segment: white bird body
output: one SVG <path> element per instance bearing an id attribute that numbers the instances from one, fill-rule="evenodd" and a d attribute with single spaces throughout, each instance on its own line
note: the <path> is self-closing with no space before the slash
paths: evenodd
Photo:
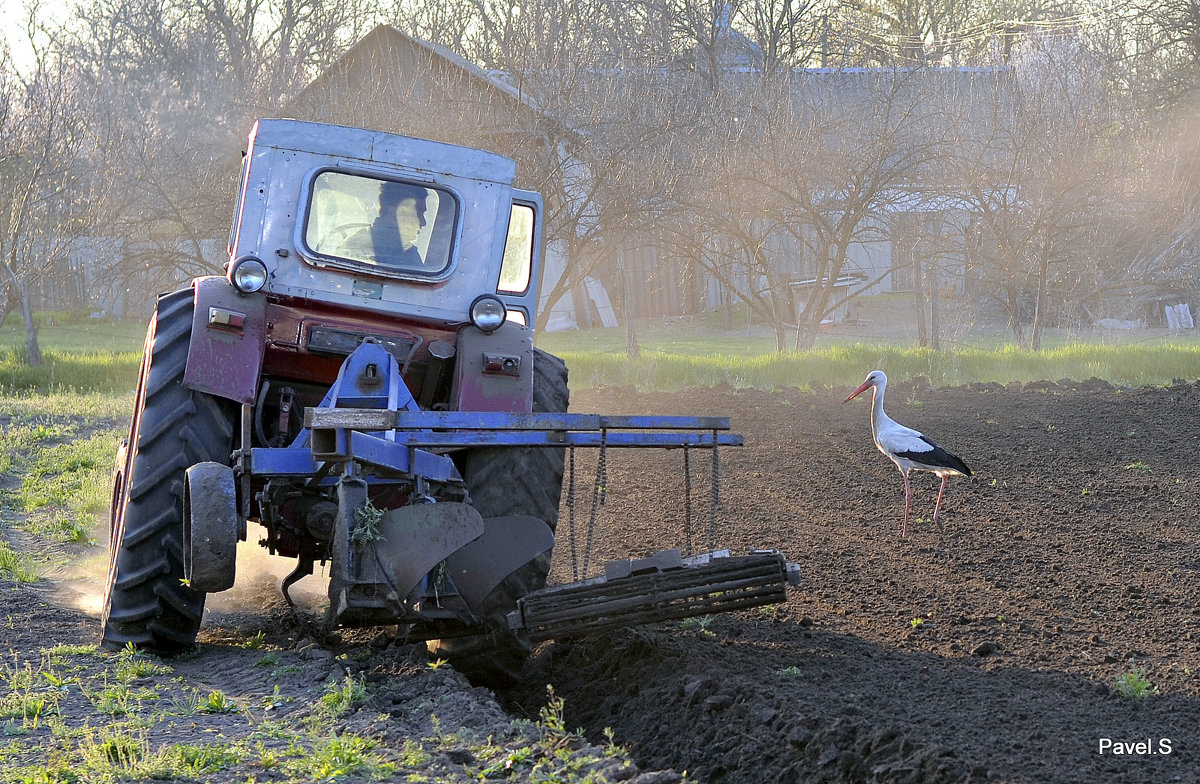
<path id="1" fill-rule="evenodd" d="M 901 537 L 906 538 L 911 506 L 911 487 L 909 477 L 911 471 L 918 470 L 932 472 L 942 480 L 933 519 L 941 531 L 940 506 L 950 476 L 970 476 L 973 472 L 961 459 L 947 451 L 918 431 L 895 422 L 885 412 L 883 406 L 887 382 L 886 374 L 876 369 L 869 374 L 863 384 L 842 402 L 847 402 L 868 389 L 872 389 L 871 420 L 872 437 L 878 450 L 894 462 L 904 477 L 906 505 Z"/>

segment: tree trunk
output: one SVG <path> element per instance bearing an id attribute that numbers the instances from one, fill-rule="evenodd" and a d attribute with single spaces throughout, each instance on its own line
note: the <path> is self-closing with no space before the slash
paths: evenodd
<path id="1" fill-rule="evenodd" d="M 617 251 L 617 264 L 618 272 L 622 282 L 623 317 L 626 325 L 627 347 L 627 358 L 632 359 L 638 359 L 640 355 L 635 318 L 635 310 L 633 300 L 634 295 L 629 272 L 625 263 L 624 252 Z"/>
<path id="2" fill-rule="evenodd" d="M 23 285 L 18 291 L 20 299 L 20 305 L 25 328 L 25 336 L 27 360 L 27 364 L 34 367 L 42 365 L 43 359 L 38 340 L 37 327 L 34 320 L 28 292 Z"/>
<path id="3" fill-rule="evenodd" d="M 1014 338 L 1014 343 L 1019 346 L 1024 346 L 1024 331 L 1020 316 L 1021 302 L 1020 289 L 1010 287 L 1005 290 L 1007 307 L 1009 315 L 1009 326 Z"/>
<path id="4" fill-rule="evenodd" d="M 1038 282 L 1030 341 L 1030 348 L 1035 351 L 1041 350 L 1042 328 L 1044 317 L 1046 298 L 1046 281 L 1048 274 L 1048 247 L 1043 253 L 1039 261 Z"/>
<path id="5" fill-rule="evenodd" d="M 12 295 L 12 291 L 11 287 L 5 284 L 2 295 L 0 295 L 0 327 L 2 327 L 8 316 L 15 308 L 16 304 Z"/>
<path id="6" fill-rule="evenodd" d="M 928 346 L 928 338 L 925 309 L 925 300 L 923 286 L 924 273 L 921 254 L 920 242 L 919 240 L 913 244 L 912 261 L 912 275 L 914 290 L 914 305 L 916 317 L 917 338 L 919 346 L 924 347 Z"/>
<path id="7" fill-rule="evenodd" d="M 4 262 L 0 263 L 8 280 L 9 290 L 9 296 L 5 298 L 9 304 L 15 295 L 20 307 L 25 328 L 26 356 L 27 364 L 31 366 L 40 366 L 43 360 L 38 340 L 36 325 L 34 321 L 27 283 L 16 275 L 11 264 Z"/>
<path id="8" fill-rule="evenodd" d="M 937 261 L 935 258 L 927 267 L 927 286 L 929 294 L 929 321 L 930 343 L 932 349 L 936 351 L 940 350 L 940 319 L 938 293 L 938 268 Z"/>

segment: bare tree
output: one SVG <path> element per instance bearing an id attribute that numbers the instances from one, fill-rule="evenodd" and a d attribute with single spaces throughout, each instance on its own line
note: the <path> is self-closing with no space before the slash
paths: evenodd
<path id="1" fill-rule="evenodd" d="M 1055 309 L 1058 316 L 1072 317 L 1066 309 L 1096 282 L 1086 271 L 1105 216 L 1114 211 L 1108 202 L 1116 195 L 1110 184 L 1123 174 L 1116 135 L 1122 132 L 1123 118 L 1093 78 L 1095 63 L 1078 40 L 1027 38 L 1006 98 L 995 101 L 991 118 L 975 118 L 974 130 L 982 124 L 993 134 L 981 145 L 964 146 L 956 176 L 980 230 L 971 254 L 984 279 L 1006 309 L 1014 340 L 1031 348 L 1040 349 L 1042 330 Z"/>
<path id="2" fill-rule="evenodd" d="M 636 243 L 661 221 L 665 197 L 675 178 L 671 148 L 673 134 L 691 126 L 694 108 L 677 94 L 664 65 L 669 59 L 669 34 L 654 7 L 607 0 L 578 3 L 475 0 L 472 34 L 464 36 L 471 58 L 515 87 L 528 108 L 514 119 L 521 124 L 505 137 L 488 139 L 493 149 L 518 159 L 521 182 L 543 194 L 546 204 L 546 238 L 566 258 L 566 274 L 546 282 L 538 327 L 543 329 L 554 305 L 572 291 L 581 307 L 587 300 L 581 284 L 589 277 L 606 277 L 616 293 L 623 289 L 617 264 L 620 251 Z M 406 19 L 417 30 L 443 29 L 435 7 L 419 18 Z M 462 35 L 451 25 L 450 35 Z"/>
<path id="3" fill-rule="evenodd" d="M 6 51 L 0 61 L 0 156 L 0 324 L 11 309 L 19 309 L 25 328 L 26 362 L 38 366 L 42 361 L 32 302 L 33 288 L 49 274 L 54 264 L 63 260 L 73 239 L 86 231 L 88 224 L 81 191 L 87 174 L 80 166 L 87 143 L 87 126 L 75 73 L 59 59 L 41 52 L 29 77 L 18 77 Z"/>
<path id="4" fill-rule="evenodd" d="M 1129 87 L 1145 96 L 1145 103 L 1152 106 L 1171 106 L 1191 99 L 1200 85 L 1200 4 L 1192 0 L 1130 0 L 1124 11 L 1115 21 L 1114 35 L 1116 47 L 1129 64 L 1130 78 Z"/>
<path id="5" fill-rule="evenodd" d="M 881 219 L 897 204 L 911 199 L 911 189 L 928 179 L 946 148 L 947 104 L 932 99 L 931 74 L 923 71 L 884 70 L 853 74 L 808 74 L 778 90 L 764 115 L 756 121 L 757 137 L 745 150 L 738 167 L 764 203 L 774 203 L 780 225 L 789 232 L 801 267 L 812 284 L 798 304 L 797 349 L 812 347 L 821 322 L 850 296 L 839 284 L 839 278 L 857 270 L 851 257 L 853 247 L 885 238 L 886 223 Z"/>
<path id="6" fill-rule="evenodd" d="M 125 185 L 97 209 L 104 211 L 104 231 L 123 249 L 112 261 L 112 274 L 130 282 L 130 288 L 148 294 L 178 285 L 193 275 L 215 272 L 224 260 L 224 246 L 237 183 L 238 153 L 255 118 L 279 114 L 287 100 L 364 32 L 371 20 L 370 7 L 357 3 L 324 3 L 311 0 L 90 0 L 79 8 L 64 56 L 77 64 L 104 123 L 96 143 L 106 146 L 104 177 Z"/>

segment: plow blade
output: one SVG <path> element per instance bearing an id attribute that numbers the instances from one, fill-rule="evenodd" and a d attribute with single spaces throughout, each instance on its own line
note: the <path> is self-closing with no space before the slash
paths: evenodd
<path id="1" fill-rule="evenodd" d="M 683 562 L 674 550 L 638 562 L 614 562 L 606 565 L 607 577 L 543 589 L 520 599 L 517 610 L 508 616 L 510 628 L 526 633 L 531 641 L 570 637 L 610 629 L 726 612 L 785 602 L 787 585 L 798 583 L 798 568 L 776 551 L 755 551 L 745 557 L 711 554 Z"/>

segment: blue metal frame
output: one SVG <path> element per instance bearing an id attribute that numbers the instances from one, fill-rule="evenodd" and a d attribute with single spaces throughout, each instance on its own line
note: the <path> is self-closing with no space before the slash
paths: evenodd
<path id="1" fill-rule="evenodd" d="M 400 481 L 389 473 L 441 482 L 462 481 L 451 459 L 433 451 L 476 447 L 709 448 L 744 445 L 742 435 L 729 433 L 730 419 L 722 417 L 653 416 L 608 416 L 592 414 L 422 411 L 403 382 L 398 363 L 382 346 L 366 341 L 348 357 L 317 411 L 367 409 L 375 412 L 374 423 L 387 423 L 385 428 L 367 432 L 360 428 L 338 426 L 306 428 L 289 447 L 251 449 L 251 473 L 256 476 L 309 478 L 319 474 L 327 464 L 354 461 L 384 473 L 372 481 Z M 332 474 L 322 482 L 333 484 L 337 479 Z"/>

